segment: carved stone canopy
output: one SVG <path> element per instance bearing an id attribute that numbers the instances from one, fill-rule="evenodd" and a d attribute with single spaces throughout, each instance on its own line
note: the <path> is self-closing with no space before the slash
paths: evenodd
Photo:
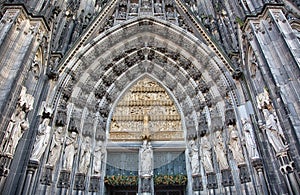
<path id="1" fill-rule="evenodd" d="M 110 139 L 113 141 L 139 141 L 146 137 L 152 140 L 183 140 L 184 136 L 181 123 L 181 118 L 173 101 L 163 87 L 161 86 L 155 81 L 147 77 L 139 80 L 139 81 L 128 90 L 119 102 L 114 110 L 110 128 Z"/>

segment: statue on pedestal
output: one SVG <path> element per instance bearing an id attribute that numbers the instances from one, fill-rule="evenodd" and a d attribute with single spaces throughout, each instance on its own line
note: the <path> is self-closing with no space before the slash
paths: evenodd
<path id="1" fill-rule="evenodd" d="M 151 144 L 147 139 L 143 140 L 143 144 L 140 150 L 141 160 L 141 175 L 144 176 L 151 176 L 153 175 L 152 158 L 152 148 Z"/>
<path id="2" fill-rule="evenodd" d="M 272 113 L 267 109 L 263 109 L 263 113 L 266 121 L 265 128 L 266 134 L 269 142 L 272 146 L 274 149 L 276 153 L 286 150 L 288 147 L 284 142 L 285 138 L 282 130 L 278 120 L 275 114 L 276 113 Z"/>
<path id="3" fill-rule="evenodd" d="M 224 146 L 222 135 L 221 131 L 216 131 L 216 139 L 214 147 L 216 154 L 217 160 L 219 163 L 220 169 L 223 170 L 228 169 L 229 167 L 226 156 Z"/>
<path id="4" fill-rule="evenodd" d="M 63 164 L 63 168 L 67 170 L 67 171 L 71 171 L 72 169 L 73 162 L 75 154 L 76 154 L 77 148 L 77 134 L 76 132 L 72 132 L 71 135 L 66 138 L 65 147 L 65 159 Z"/>
<path id="5" fill-rule="evenodd" d="M 26 117 L 26 112 L 22 110 L 21 110 L 12 116 L 9 126 L 11 129 L 10 128 L 7 132 L 8 137 L 10 135 L 8 146 L 5 152 L 8 153 L 13 156 L 15 152 L 17 146 L 23 134 L 29 127 L 29 123 Z"/>
<path id="6" fill-rule="evenodd" d="M 242 120 L 244 136 L 245 136 L 245 142 L 249 156 L 251 159 L 255 159 L 259 158 L 259 156 L 256 145 L 255 140 L 253 136 L 253 130 L 251 125 L 249 121 L 245 118 L 242 119 Z"/>
<path id="7" fill-rule="evenodd" d="M 212 158 L 211 151 L 212 147 L 207 137 L 208 136 L 205 136 L 201 138 L 201 145 L 202 151 L 201 160 L 203 165 L 206 172 L 206 173 L 210 173 L 214 171 L 213 169 Z"/>
<path id="8" fill-rule="evenodd" d="M 17 146 L 24 132 L 29 129 L 29 123 L 27 117 L 27 113 L 31 110 L 33 109 L 34 97 L 31 95 L 26 93 L 27 90 L 26 87 L 22 87 L 18 101 L 16 109 L 11 118 L 7 129 L 4 137 L 1 144 L 1 152 L 5 153 L 8 156 L 13 156 L 15 152 Z"/>
<path id="9" fill-rule="evenodd" d="M 98 174 L 97 175 L 101 173 L 101 169 L 103 156 L 104 155 L 103 144 L 102 140 L 98 140 L 100 141 L 96 141 L 94 152 L 94 163 L 93 170 L 94 174 Z"/>
<path id="10" fill-rule="evenodd" d="M 49 126 L 50 120 L 49 118 L 45 118 L 39 126 L 38 131 L 38 132 L 34 146 L 31 157 L 31 159 L 40 161 L 42 155 L 43 155 L 46 148 L 49 142 L 51 127 Z"/>
<path id="11" fill-rule="evenodd" d="M 48 165 L 55 166 L 57 161 L 58 160 L 61 153 L 61 149 L 64 141 L 63 128 L 64 127 L 58 127 L 54 133 L 50 147 L 49 151 L 49 155 L 47 163 Z"/>
<path id="12" fill-rule="evenodd" d="M 199 155 L 199 150 L 197 145 L 195 141 L 195 139 L 194 141 L 193 139 L 188 142 L 188 147 L 190 160 L 192 171 L 192 175 L 196 175 L 200 173 Z"/>
<path id="13" fill-rule="evenodd" d="M 91 147 L 91 138 L 87 136 L 84 140 L 81 147 L 81 153 L 79 163 L 79 172 L 82 173 L 86 174 L 90 165 L 90 161 L 91 151 L 90 153 Z"/>
<path id="14" fill-rule="evenodd" d="M 233 157 L 237 163 L 238 165 L 242 164 L 246 163 L 245 162 L 241 146 L 239 143 L 239 139 L 237 130 L 236 129 L 233 125 L 229 125 L 229 131 L 230 135 L 229 144 L 229 148 L 232 152 Z"/>

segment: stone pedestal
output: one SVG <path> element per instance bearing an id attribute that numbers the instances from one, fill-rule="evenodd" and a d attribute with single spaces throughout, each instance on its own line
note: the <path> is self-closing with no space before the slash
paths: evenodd
<path id="1" fill-rule="evenodd" d="M 221 170 L 222 178 L 222 185 L 225 187 L 229 186 L 233 186 L 234 184 L 233 178 L 231 172 L 231 170 L 229 169 L 224 169 L 226 170 Z"/>
<path id="2" fill-rule="evenodd" d="M 192 180 L 193 178 L 192 184 L 192 188 L 194 192 L 199 191 L 203 191 L 203 186 L 202 179 L 201 175 L 192 175 Z"/>
<path id="3" fill-rule="evenodd" d="M 5 183 L 6 178 L 8 175 L 9 174 L 9 170 L 10 164 L 12 160 L 12 155 L 10 154 L 5 154 L 0 156 L 0 190 L 1 192 L 3 188 Z"/>
<path id="4" fill-rule="evenodd" d="M 216 189 L 218 188 L 218 184 L 217 180 L 216 173 L 212 172 L 211 173 L 207 173 L 207 188 L 210 189 Z"/>
<path id="5" fill-rule="evenodd" d="M 151 181 L 152 177 L 150 176 L 142 176 L 141 179 L 141 191 L 144 195 L 144 193 L 149 194 L 147 193 L 151 194 L 151 185 L 152 187 Z"/>
<path id="6" fill-rule="evenodd" d="M 69 188 L 70 186 L 70 171 L 64 170 L 63 169 L 60 173 L 57 185 L 57 188 Z"/>
<path id="7" fill-rule="evenodd" d="M 258 177 L 258 183 L 261 184 L 261 188 L 259 189 L 257 190 L 259 190 L 259 194 L 267 194 L 269 193 L 267 187 L 265 178 L 263 172 L 263 167 L 262 160 L 259 158 L 257 158 L 252 160 L 252 165 L 255 169 L 257 173 Z"/>
<path id="8" fill-rule="evenodd" d="M 49 165 L 46 165 L 43 172 L 40 180 L 41 184 L 46 185 L 51 185 L 52 181 L 52 176 L 53 166 Z"/>
<path id="9" fill-rule="evenodd" d="M 90 181 L 89 188 L 89 192 L 99 192 L 100 190 L 100 181 L 101 177 L 97 175 L 93 175 L 95 176 L 91 176 Z"/>
<path id="10" fill-rule="evenodd" d="M 83 173 L 78 173 L 75 175 L 75 179 L 74 190 L 79 190 L 83 191 L 85 188 L 85 174 Z"/>
<path id="11" fill-rule="evenodd" d="M 9 166 L 12 159 L 12 155 L 8 154 L 3 154 L 5 155 L 1 155 L 0 158 L 0 177 L 6 177 L 8 175 L 9 171 Z"/>
<path id="12" fill-rule="evenodd" d="M 242 184 L 245 183 L 250 182 L 251 180 L 251 178 L 246 164 L 240 164 L 239 166 L 238 164 L 239 172 L 239 177 Z"/>

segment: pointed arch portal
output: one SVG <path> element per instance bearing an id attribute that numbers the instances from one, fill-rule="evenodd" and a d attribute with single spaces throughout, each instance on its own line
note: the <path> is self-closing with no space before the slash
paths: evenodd
<path id="1" fill-rule="evenodd" d="M 117 105 L 113 111 L 112 121 L 110 125 L 108 139 L 112 141 L 140 141 L 143 134 L 149 134 L 152 141 L 170 141 L 179 140 L 183 141 L 184 137 L 181 123 L 181 119 L 177 107 L 168 94 L 165 89 L 152 79 L 148 77 L 142 77 L 122 96 Z"/>
<path id="2" fill-rule="evenodd" d="M 214 132 L 222 129 L 224 124 L 234 121 L 235 115 L 232 106 L 238 104 L 238 97 L 235 92 L 234 80 L 231 76 L 233 70 L 219 51 L 209 42 L 208 37 L 200 39 L 176 26 L 150 17 L 145 17 L 128 21 L 123 24 L 110 29 L 84 44 L 70 57 L 66 57 L 59 70 L 60 78 L 52 96 L 53 105 L 58 104 L 57 113 L 66 116 L 66 121 L 73 121 L 71 126 L 79 131 L 83 139 L 87 136 L 94 137 L 94 146 L 102 139 L 105 150 L 100 175 L 91 175 L 91 178 L 101 178 L 105 181 L 99 186 L 102 194 L 106 190 L 113 192 L 116 186 L 111 187 L 111 179 L 119 174 L 136 181 L 133 191 L 148 191 L 159 190 L 159 184 L 160 175 L 180 177 L 180 184 L 178 189 L 181 194 L 187 189 L 189 194 L 194 190 L 200 190 L 202 185 L 199 156 L 199 137 L 207 135 L 211 141 L 215 138 Z M 152 155 L 151 161 L 153 174 L 149 179 L 141 175 L 141 148 L 143 140 L 142 136 L 146 131 L 150 135 L 147 142 L 152 148 Z M 216 176 L 215 171 L 209 177 L 208 185 L 215 185 Z M 193 159 L 196 159 L 198 170 L 194 168 Z M 224 116 L 228 109 L 230 104 L 231 113 Z M 227 176 L 232 178 L 231 173 L 226 171 Z M 67 113 L 62 114 L 64 109 L 67 108 Z"/>

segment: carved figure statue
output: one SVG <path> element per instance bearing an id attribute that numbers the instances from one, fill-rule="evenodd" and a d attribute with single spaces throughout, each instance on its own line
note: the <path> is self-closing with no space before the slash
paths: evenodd
<path id="1" fill-rule="evenodd" d="M 205 136 L 201 138 L 202 153 L 201 160 L 203 165 L 206 172 L 207 173 L 213 172 L 214 171 L 213 168 L 212 160 L 211 149 L 212 148 L 210 143 L 207 137 L 208 136 Z"/>
<path id="2" fill-rule="evenodd" d="M 242 118 L 243 130 L 245 138 L 245 142 L 249 155 L 251 159 L 259 158 L 258 152 L 256 146 L 255 140 L 253 136 L 253 131 L 252 127 L 250 123 L 247 119 L 244 118 L 243 120 Z"/>
<path id="3" fill-rule="evenodd" d="M 215 149 L 217 160 L 219 163 L 219 165 L 221 170 L 227 169 L 229 168 L 225 152 L 224 147 L 224 145 L 221 131 L 216 131 L 216 139 L 214 147 Z"/>
<path id="4" fill-rule="evenodd" d="M 143 144 L 141 148 L 141 166 L 141 170 L 142 176 L 151 176 L 153 171 L 152 168 L 152 147 L 150 142 L 149 142 L 145 139 L 144 141 L 143 139 Z"/>
<path id="5" fill-rule="evenodd" d="M 229 125 L 230 138 L 229 141 L 229 149 L 232 151 L 233 157 L 237 163 L 238 164 L 244 164 L 245 162 L 243 155 L 242 149 L 240 143 L 239 145 L 239 140 L 238 133 L 236 129 L 233 125 Z"/>
<path id="6" fill-rule="evenodd" d="M 17 146 L 25 130 L 26 131 L 29 127 L 29 123 L 26 118 L 26 114 L 25 112 L 21 110 L 15 115 L 11 118 L 10 126 L 11 130 L 7 130 L 11 132 L 9 142 L 8 148 L 7 148 L 6 152 L 12 155 L 14 154 Z"/>
<path id="7" fill-rule="evenodd" d="M 4 137 L 1 144 L 1 151 L 7 154 L 12 155 L 14 154 L 17 146 L 25 130 L 26 131 L 29 127 L 29 123 L 26 117 L 27 112 L 33 108 L 34 98 L 32 95 L 26 93 L 27 90 L 26 87 L 22 87 L 18 101 L 16 109 L 12 116 Z"/>
<path id="8" fill-rule="evenodd" d="M 77 138 L 77 134 L 76 132 L 72 132 L 71 135 L 66 138 L 65 147 L 65 160 L 63 166 L 63 168 L 69 171 L 72 169 L 73 162 L 75 153 L 76 153 L 77 147 L 77 142 L 76 144 Z"/>
<path id="9" fill-rule="evenodd" d="M 271 112 L 267 109 L 263 109 L 263 113 L 266 121 L 265 129 L 268 140 L 274 149 L 276 153 L 277 153 L 286 149 L 287 147 L 288 146 L 284 144 L 285 136 L 284 138 L 283 132 L 280 125 L 275 113 L 269 113 Z"/>
<path id="10" fill-rule="evenodd" d="M 130 12 L 131 13 L 137 13 L 138 11 L 138 4 L 134 3 L 131 3 Z"/>
<path id="11" fill-rule="evenodd" d="M 54 166 L 55 166 L 58 159 L 60 155 L 62 146 L 64 141 L 62 131 L 63 133 L 63 127 L 58 127 L 54 133 L 50 147 L 49 151 L 49 155 L 48 159 L 47 164 Z"/>
<path id="12" fill-rule="evenodd" d="M 154 4 L 154 9 L 155 13 L 161 13 L 162 11 L 162 5 L 160 1 L 156 1 Z"/>
<path id="13" fill-rule="evenodd" d="M 42 155 L 43 155 L 46 148 L 49 142 L 51 127 L 49 126 L 50 120 L 51 119 L 47 118 L 42 121 L 42 122 L 39 126 L 37 135 L 33 150 L 32 152 L 31 159 L 40 160 Z"/>
<path id="14" fill-rule="evenodd" d="M 26 93 L 27 90 L 26 87 L 23 86 L 21 90 L 20 97 L 18 102 L 21 109 L 22 108 L 25 112 L 29 112 L 28 111 L 33 109 L 34 99 L 35 98 L 31 95 Z"/>
<path id="15" fill-rule="evenodd" d="M 195 141 L 195 140 L 191 139 L 193 140 L 190 140 L 188 144 L 189 148 L 189 154 L 192 171 L 192 174 L 199 174 L 200 170 L 199 159 L 199 150 L 197 145 Z"/>
<path id="16" fill-rule="evenodd" d="M 102 160 L 104 154 L 103 147 L 103 142 L 100 140 L 96 142 L 94 152 L 94 164 L 93 169 L 95 174 L 100 174 L 101 170 Z"/>
<path id="17" fill-rule="evenodd" d="M 91 138 L 87 136 L 84 140 L 84 142 L 82 144 L 81 148 L 81 152 L 79 164 L 79 172 L 82 173 L 87 173 L 88 169 L 90 166 L 91 146 Z"/>
<path id="18" fill-rule="evenodd" d="M 264 92 L 257 95 L 256 99 L 258 104 L 258 108 L 261 109 L 268 107 L 271 103 L 270 104 L 269 94 L 267 90 L 265 89 L 264 88 Z"/>

